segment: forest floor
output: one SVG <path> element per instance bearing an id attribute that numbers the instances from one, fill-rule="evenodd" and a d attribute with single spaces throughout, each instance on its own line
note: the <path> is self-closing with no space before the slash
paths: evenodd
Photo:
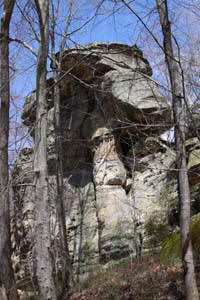
<path id="1" fill-rule="evenodd" d="M 159 257 L 154 255 L 145 257 L 132 261 L 129 259 L 100 272 L 101 271 L 90 273 L 88 278 L 74 288 L 72 294 L 71 292 L 70 300 L 141 300 L 162 300 L 173 299 L 169 297 L 170 293 L 169 285 L 172 281 L 180 291 L 184 294 L 183 273 L 180 266 L 165 264 L 161 263 Z M 200 293 L 200 273 L 197 273 L 197 278 L 199 291 Z M 184 298 L 176 298 L 178 299 L 185 299 Z"/>

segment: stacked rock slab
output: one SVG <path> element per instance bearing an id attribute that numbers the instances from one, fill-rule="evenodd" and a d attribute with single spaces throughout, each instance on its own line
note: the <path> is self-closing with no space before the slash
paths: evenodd
<path id="1" fill-rule="evenodd" d="M 148 190 L 150 183 L 144 184 L 145 178 L 141 179 L 135 166 L 141 165 L 146 153 L 137 156 L 137 149 L 142 148 L 147 136 L 156 137 L 171 127 L 170 110 L 166 98 L 160 94 L 156 83 L 152 78 L 152 71 L 148 62 L 137 47 L 120 44 L 106 44 L 98 43 L 66 50 L 63 55 L 62 66 L 62 79 L 60 83 L 61 99 L 61 124 L 63 153 L 65 209 L 71 256 L 73 260 L 75 269 L 78 274 L 86 271 L 98 262 L 105 263 L 113 259 L 117 259 L 138 252 L 138 239 L 136 235 L 136 228 L 141 215 L 145 222 L 139 207 L 144 205 L 151 206 L 152 201 L 159 201 L 161 188 L 165 183 L 161 175 L 159 186 L 155 185 Z M 21 207 L 21 226 L 28 224 L 29 216 L 34 216 L 34 187 L 29 185 L 34 183 L 32 168 L 33 153 L 29 150 L 22 150 L 23 155 L 20 156 L 14 171 L 15 176 L 15 207 Z M 49 175 L 52 212 L 51 220 L 52 226 L 52 247 L 59 257 L 58 236 L 58 231 L 55 208 L 56 194 L 56 186 L 55 173 L 56 168 L 54 118 L 53 79 L 48 79 L 48 133 L 47 138 Z M 37 105 L 34 91 L 25 101 L 22 117 L 24 124 L 29 127 L 33 139 Z M 169 167 L 172 159 L 160 154 L 147 158 L 153 160 L 153 170 L 162 164 L 161 170 Z M 30 233 L 27 225 L 23 236 L 29 237 Z M 18 245 L 18 253 L 23 250 L 23 240 Z M 168 151 L 163 145 L 161 153 Z M 152 194 L 150 202 L 147 197 L 148 193 Z M 142 188 L 146 190 L 143 198 Z M 22 189 L 18 184 L 25 184 Z M 31 222 L 31 230 L 35 226 Z M 25 158 L 26 151 L 30 154 Z"/>

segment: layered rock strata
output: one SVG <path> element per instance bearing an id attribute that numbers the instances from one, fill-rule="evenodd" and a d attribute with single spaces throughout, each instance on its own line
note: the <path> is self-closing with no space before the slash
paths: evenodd
<path id="1" fill-rule="evenodd" d="M 71 257 L 77 274 L 86 272 L 100 262 L 103 263 L 129 255 L 139 255 L 144 234 L 143 225 L 150 215 L 161 209 L 166 205 L 161 200 L 168 177 L 168 173 L 175 160 L 174 149 L 159 139 L 159 135 L 171 127 L 171 112 L 166 98 L 160 94 L 157 84 L 152 78 L 152 69 L 137 46 L 130 46 L 119 44 L 92 44 L 87 46 L 69 49 L 64 52 L 62 64 L 62 79 L 60 83 L 61 99 L 61 123 L 63 155 L 64 179 L 65 211 Z M 34 198 L 33 149 L 23 149 L 13 171 L 14 179 L 14 203 L 13 242 L 15 253 L 28 266 L 26 254 L 28 250 L 31 261 L 31 237 L 34 226 Z M 56 194 L 56 168 L 54 118 L 53 79 L 48 79 L 48 161 L 51 203 L 52 249 L 57 255 L 55 262 L 55 268 L 59 268 L 58 228 L 55 208 Z M 36 99 L 34 91 L 25 101 L 22 117 L 24 124 L 29 127 L 30 133 L 34 139 L 34 129 L 36 114 Z M 21 232 L 21 239 L 17 236 L 17 232 Z M 194 145 L 189 148 L 198 151 Z"/>

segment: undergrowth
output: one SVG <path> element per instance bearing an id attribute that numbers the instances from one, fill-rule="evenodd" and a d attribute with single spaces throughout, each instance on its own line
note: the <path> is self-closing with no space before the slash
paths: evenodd
<path id="1" fill-rule="evenodd" d="M 173 261 L 181 257 L 181 246 L 180 229 L 179 229 L 164 240 L 161 247 L 161 261 L 166 262 L 170 260 Z M 191 225 L 190 238 L 192 243 L 194 254 L 196 257 L 200 257 L 200 214 L 196 214 L 198 215 L 193 216 L 191 220 Z"/>
<path id="2" fill-rule="evenodd" d="M 181 266 L 174 266 L 170 264 L 161 264 L 159 256 L 149 256 L 133 261 L 127 260 L 104 271 L 101 271 L 90 273 L 88 278 L 74 288 L 70 300 L 132 300 L 130 299 L 139 300 L 157 300 L 155 299 L 164 300 L 168 299 L 168 286 L 171 281 L 175 281 L 178 287 L 183 291 L 183 280 Z"/>

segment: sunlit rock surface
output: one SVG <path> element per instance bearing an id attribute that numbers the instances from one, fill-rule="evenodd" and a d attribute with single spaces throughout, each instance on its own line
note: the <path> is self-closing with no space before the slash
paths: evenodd
<path id="1" fill-rule="evenodd" d="M 174 176 L 175 160 L 175 154 L 174 147 L 158 137 L 172 126 L 171 119 L 171 111 L 166 98 L 161 95 L 157 85 L 153 79 L 151 67 L 137 46 L 130 46 L 119 44 L 104 44 L 98 43 L 66 50 L 63 55 L 62 68 L 63 72 L 60 84 L 61 98 L 61 121 L 64 180 L 64 200 L 69 246 L 74 269 L 77 277 L 98 265 L 130 255 L 140 255 L 145 234 L 144 227 L 146 221 L 158 211 L 162 211 L 167 216 L 168 203 L 165 202 L 169 184 L 172 197 L 177 199 L 177 191 L 176 186 L 172 184 Z M 22 150 L 13 172 L 14 208 L 12 227 L 12 241 L 14 253 L 14 260 L 20 264 L 19 277 L 29 272 L 33 265 L 34 211 L 34 179 L 33 168 L 34 150 L 26 148 Z M 53 79 L 48 79 L 48 125 L 47 140 L 49 179 L 49 191 L 51 207 L 51 218 L 52 252 L 55 259 L 55 270 L 59 270 L 59 239 L 58 226 L 55 203 L 57 197 L 56 188 L 56 169 L 53 88 Z M 24 124 L 30 129 L 30 133 L 34 138 L 34 129 L 36 114 L 36 99 L 34 91 L 25 101 L 22 117 Z M 199 166 L 200 161 L 192 159 L 200 149 L 196 142 L 189 146 L 189 172 Z"/>

